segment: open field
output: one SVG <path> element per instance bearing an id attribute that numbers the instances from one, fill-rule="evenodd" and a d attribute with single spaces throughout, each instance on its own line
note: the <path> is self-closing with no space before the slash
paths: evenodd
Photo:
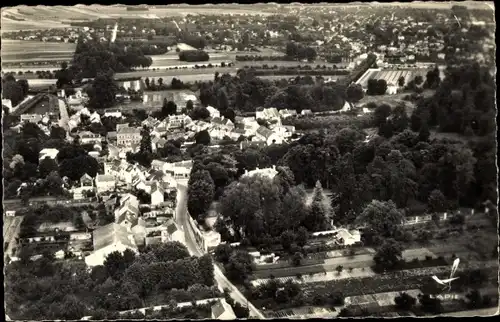
<path id="1" fill-rule="evenodd" d="M 12 62 L 42 61 L 46 60 L 49 61 L 54 60 L 58 61 L 65 60 L 70 61 L 76 48 L 76 44 L 72 43 L 56 42 L 25 41 L 15 40 L 3 40 L 2 45 L 1 54 L 3 63 Z M 18 70 L 18 68 L 13 68 L 14 70 Z M 33 68 L 29 69 L 30 70 L 34 70 Z M 41 68 L 46 68 L 45 66 Z"/>
<path id="2" fill-rule="evenodd" d="M 204 6 L 177 5 L 173 6 L 152 7 L 147 11 L 140 12 L 136 11 L 127 11 L 126 6 L 109 6 L 95 5 L 87 6 L 83 5 L 69 6 L 36 6 L 30 7 L 22 5 L 3 9 L 2 16 L 9 15 L 25 21 L 19 21 L 2 17 L 2 31 L 37 29 L 64 28 L 69 26 L 70 21 L 77 21 L 94 20 L 100 18 L 135 18 L 139 17 L 149 19 L 158 19 L 164 17 L 182 17 L 188 14 L 195 15 L 201 14 L 208 15 L 221 13 L 221 7 L 212 5 Z M 267 15 L 272 14 L 261 9 L 243 5 L 240 7 L 224 8 L 224 13 L 257 15 L 258 14 Z"/>

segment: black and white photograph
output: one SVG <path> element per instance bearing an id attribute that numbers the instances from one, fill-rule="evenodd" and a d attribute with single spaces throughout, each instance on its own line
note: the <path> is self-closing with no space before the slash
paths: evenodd
<path id="1" fill-rule="evenodd" d="M 86 320 L 192 320 L 481 317 L 499 315 L 499 261 L 495 7 L 494 1 L 336 2 L 299 3 L 101 4 L 11 4 L 1 8 L 1 57 L 4 302 L 5 321 Z"/>

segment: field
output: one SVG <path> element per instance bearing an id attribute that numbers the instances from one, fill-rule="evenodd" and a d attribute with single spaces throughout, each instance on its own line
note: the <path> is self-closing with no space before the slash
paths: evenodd
<path id="1" fill-rule="evenodd" d="M 201 14 L 209 15 L 221 13 L 221 7 L 212 5 L 204 6 L 190 6 L 186 5 L 166 6 L 151 8 L 147 11 L 140 12 L 136 11 L 127 11 L 126 7 L 122 6 L 109 6 L 95 5 L 87 6 L 83 5 L 69 6 L 55 6 L 51 7 L 43 6 L 34 6 L 30 7 L 23 5 L 9 8 L 2 9 L 2 31 L 27 30 L 59 28 L 68 28 L 71 21 L 79 21 L 94 20 L 100 18 L 135 18 L 139 17 L 149 19 L 158 19 L 164 17 L 182 17 L 188 14 L 194 15 Z M 241 7 L 224 8 L 224 13 L 257 15 L 255 14 L 271 14 L 263 10 L 259 10 L 249 6 L 242 5 Z M 21 21 L 5 18 L 5 15 L 13 16 Z"/>
<path id="2" fill-rule="evenodd" d="M 397 85 L 399 77 L 404 77 L 405 81 L 405 84 L 414 79 L 418 75 L 422 76 L 425 79 L 426 74 L 428 70 L 426 69 L 418 69 L 396 70 L 379 70 L 369 69 L 356 83 L 361 85 L 365 89 L 367 86 L 368 80 L 373 79 L 385 79 L 388 85 Z"/>
<path id="3" fill-rule="evenodd" d="M 51 60 L 71 60 L 71 59 L 76 48 L 76 44 L 70 43 L 56 42 L 25 41 L 15 40 L 2 40 L 2 59 L 3 63 L 12 62 Z"/>

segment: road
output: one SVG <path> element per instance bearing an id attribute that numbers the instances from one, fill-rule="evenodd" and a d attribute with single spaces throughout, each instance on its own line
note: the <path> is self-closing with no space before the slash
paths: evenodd
<path id="1" fill-rule="evenodd" d="M 68 136 L 69 134 L 69 129 L 68 125 L 69 117 L 66 104 L 62 99 L 58 99 L 58 105 L 60 118 L 59 121 L 59 126 L 63 128 L 66 132 Z"/>
<path id="2" fill-rule="evenodd" d="M 190 253 L 195 256 L 202 256 L 204 253 L 198 246 L 192 231 L 190 228 L 187 209 L 187 182 L 185 183 L 178 183 L 177 188 L 178 190 L 177 197 L 176 220 L 183 230 L 185 234 L 185 243 Z M 224 288 L 230 289 L 232 298 L 243 306 L 248 306 L 251 318 L 265 319 L 264 315 L 252 304 L 244 296 L 224 275 L 217 265 L 214 264 L 214 276 L 219 288 L 225 289 Z"/>

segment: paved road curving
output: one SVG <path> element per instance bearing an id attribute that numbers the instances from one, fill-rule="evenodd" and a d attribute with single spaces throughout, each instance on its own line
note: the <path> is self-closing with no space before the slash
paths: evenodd
<path id="1" fill-rule="evenodd" d="M 178 183 L 177 188 L 178 190 L 177 199 L 176 220 L 183 230 L 185 234 L 185 243 L 190 253 L 195 256 L 202 256 L 204 253 L 197 244 L 193 233 L 188 222 L 187 203 L 187 182 L 183 183 Z M 216 281 L 220 288 L 228 288 L 231 292 L 231 297 L 243 306 L 248 306 L 251 318 L 265 319 L 264 315 L 252 304 L 244 296 L 225 276 L 217 265 L 214 264 L 214 276 Z"/>

